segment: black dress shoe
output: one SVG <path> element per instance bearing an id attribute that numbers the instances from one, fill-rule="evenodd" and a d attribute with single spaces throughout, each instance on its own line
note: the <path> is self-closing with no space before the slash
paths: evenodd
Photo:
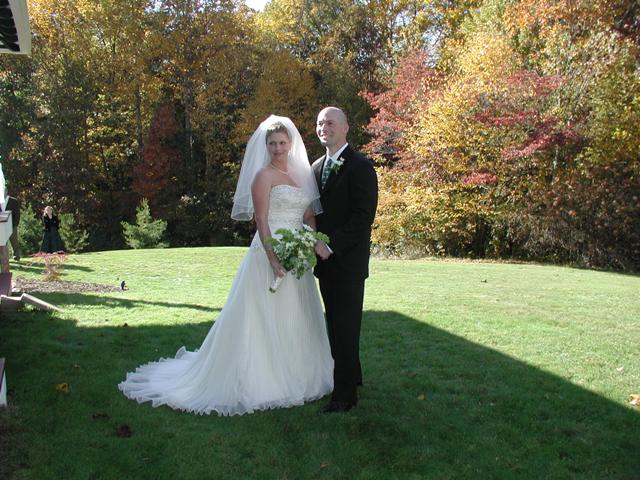
<path id="1" fill-rule="evenodd" d="M 321 409 L 321 413 L 333 413 L 346 412 L 350 410 L 355 404 L 347 402 L 337 401 L 332 401 Z"/>

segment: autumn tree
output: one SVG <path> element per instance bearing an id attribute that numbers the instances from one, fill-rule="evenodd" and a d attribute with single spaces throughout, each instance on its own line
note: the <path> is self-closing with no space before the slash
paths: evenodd
<path id="1" fill-rule="evenodd" d="M 441 76 L 429 64 L 428 57 L 425 51 L 419 49 L 410 53 L 399 62 L 389 83 L 389 88 L 379 93 L 365 91 L 361 93 L 375 111 L 366 128 L 372 139 L 363 149 L 380 164 L 393 164 L 400 161 L 404 167 L 412 168 L 417 164 L 416 159 L 407 148 L 407 135 L 414 129 L 419 111 L 427 101 L 427 97 L 436 91 L 436 86 Z"/>
<path id="2" fill-rule="evenodd" d="M 460 37 L 447 44 L 440 66 L 441 80 L 417 98 L 409 87 L 404 97 L 399 69 L 386 94 L 368 97 L 378 112 L 369 126 L 377 133 L 371 151 L 390 152 L 397 158 L 409 159 L 414 168 L 410 171 L 382 170 L 380 210 L 373 239 L 384 248 L 440 254 L 513 256 L 635 269 L 640 265 L 640 230 L 638 210 L 638 142 L 638 108 L 637 49 L 632 39 L 615 32 L 615 13 L 581 5 L 576 9 L 567 4 L 561 14 L 555 8 L 535 17 L 533 24 L 513 17 L 518 8 L 500 0 L 488 0 L 459 26 Z M 418 98 L 407 126 L 398 135 L 390 127 L 403 121 L 389 114 L 389 108 L 402 112 L 405 97 L 409 106 Z M 419 88 L 429 87 L 429 76 L 425 74 Z M 553 21 L 556 14 L 565 20 Z"/>
<path id="3" fill-rule="evenodd" d="M 147 199 L 151 205 L 157 205 L 158 198 L 169 184 L 172 171 L 179 163 L 179 149 L 176 143 L 178 127 L 175 117 L 175 111 L 173 107 L 165 104 L 158 108 L 149 128 L 148 136 L 144 145 L 142 161 L 135 167 L 133 185 L 134 191 L 143 198 Z"/>
<path id="4" fill-rule="evenodd" d="M 263 69 L 256 86 L 254 94 L 248 103 L 242 114 L 242 118 L 237 128 L 239 137 L 247 139 L 259 124 L 271 114 L 275 114 L 290 117 L 308 143 L 315 142 L 315 110 L 316 102 L 313 78 L 306 66 L 286 51 L 268 53 L 263 56 Z"/>
<path id="5" fill-rule="evenodd" d="M 350 140 L 356 144 L 366 143 L 370 138 L 364 129 L 371 113 L 370 105 L 359 95 L 362 90 L 377 93 L 388 78 L 399 57 L 423 42 L 423 36 L 427 26 L 424 2 L 413 0 L 375 0 L 356 2 L 341 0 L 324 1 L 310 0 L 272 0 L 257 18 L 258 28 L 265 34 L 265 40 L 276 48 L 285 48 L 308 66 L 315 79 L 318 108 L 328 105 L 342 106 L 350 116 Z"/>

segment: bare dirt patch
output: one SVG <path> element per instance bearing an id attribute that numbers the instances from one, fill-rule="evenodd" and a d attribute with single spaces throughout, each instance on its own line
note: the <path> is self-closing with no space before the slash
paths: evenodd
<path id="1" fill-rule="evenodd" d="M 14 289 L 27 293 L 37 292 L 44 293 L 79 293 L 94 292 L 103 293 L 121 291 L 118 286 L 95 283 L 67 281 L 45 281 L 33 279 L 26 279 L 18 277 L 14 279 Z"/>

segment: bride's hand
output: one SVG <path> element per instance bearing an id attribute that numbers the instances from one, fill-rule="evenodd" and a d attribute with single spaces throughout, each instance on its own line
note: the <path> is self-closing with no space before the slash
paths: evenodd
<path id="1" fill-rule="evenodd" d="M 270 262 L 273 271 L 275 276 L 278 277 L 283 277 L 286 275 L 286 271 L 284 268 L 277 259 L 271 259 Z"/>

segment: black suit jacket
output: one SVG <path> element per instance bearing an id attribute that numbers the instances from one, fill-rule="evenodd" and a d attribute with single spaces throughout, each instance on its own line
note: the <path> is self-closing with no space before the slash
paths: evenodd
<path id="1" fill-rule="evenodd" d="M 5 211 L 10 210 L 12 213 L 12 227 L 15 229 L 18 225 L 20 221 L 20 202 L 17 198 L 9 196 L 6 203 L 5 207 Z"/>
<path id="2" fill-rule="evenodd" d="M 312 166 L 320 192 L 323 212 L 316 217 L 317 230 L 330 236 L 329 246 L 335 252 L 325 261 L 319 259 L 314 273 L 319 278 L 342 280 L 363 280 L 368 277 L 368 269 L 371 231 L 377 207 L 378 193 L 377 176 L 372 162 L 360 153 L 347 146 L 340 156 L 344 162 L 338 173 L 332 171 L 323 190 L 320 179 L 326 156 L 319 158 Z"/>

